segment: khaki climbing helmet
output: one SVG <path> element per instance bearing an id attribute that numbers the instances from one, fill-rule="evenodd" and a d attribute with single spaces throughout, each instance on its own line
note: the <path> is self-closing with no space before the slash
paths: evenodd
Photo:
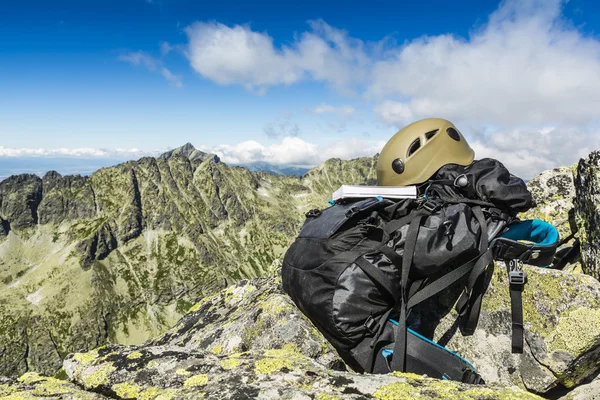
<path id="1" fill-rule="evenodd" d="M 468 165 L 474 160 L 474 152 L 462 135 L 450 121 L 437 118 L 428 118 L 413 123 L 398 131 L 386 144 L 382 150 L 377 164 L 377 180 L 379 186 L 405 186 L 419 184 L 428 180 L 443 166 L 449 164 Z"/>

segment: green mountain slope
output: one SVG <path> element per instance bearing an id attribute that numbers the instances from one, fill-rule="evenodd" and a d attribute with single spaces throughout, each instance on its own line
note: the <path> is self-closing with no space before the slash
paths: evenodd
<path id="1" fill-rule="evenodd" d="M 89 177 L 65 176 L 50 171 L 41 179 L 34 175 L 14 176 L 0 182 L 0 375 L 19 375 L 30 370 L 53 375 L 68 353 L 94 348 L 104 343 L 138 344 L 163 332 L 177 321 L 193 302 L 236 281 L 265 275 L 294 238 L 308 209 L 325 207 L 332 192 L 342 184 L 374 183 L 376 157 L 349 161 L 329 160 L 302 177 L 280 176 L 224 165 L 216 156 L 200 152 L 188 144 L 156 158 L 144 158 L 100 170 Z"/>

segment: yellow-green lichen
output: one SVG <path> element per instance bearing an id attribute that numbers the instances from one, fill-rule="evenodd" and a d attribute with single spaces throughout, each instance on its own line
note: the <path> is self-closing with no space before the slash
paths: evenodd
<path id="1" fill-rule="evenodd" d="M 142 353 L 138 351 L 135 351 L 131 353 L 127 356 L 127 359 L 131 359 L 129 360 L 141 358 L 143 355 Z"/>
<path id="2" fill-rule="evenodd" d="M 121 398 L 127 399 L 134 398 L 138 398 L 142 387 L 133 383 L 124 382 L 124 383 L 117 384 L 112 386 L 112 390 Z"/>
<path id="3" fill-rule="evenodd" d="M 495 388 L 479 386 L 467 386 L 454 381 L 447 381 L 431 379 L 427 379 L 422 376 L 408 373 L 393 373 L 404 380 L 386 385 L 379 388 L 372 394 L 374 398 L 382 400 L 397 400 L 430 399 L 434 393 L 436 398 L 445 399 L 476 400 L 482 399 L 497 400 L 511 399 L 518 400 L 528 400 L 541 399 L 540 397 L 517 389 L 507 388 Z"/>
<path id="4" fill-rule="evenodd" d="M 73 358 L 76 361 L 82 365 L 84 365 L 88 364 L 94 360 L 98 357 L 98 353 L 97 350 L 93 350 L 85 353 L 76 353 Z"/>
<path id="5" fill-rule="evenodd" d="M 188 376 L 192 373 L 183 368 L 180 368 L 176 370 L 176 374 L 182 376 Z"/>
<path id="6" fill-rule="evenodd" d="M 82 376 L 82 382 L 86 388 L 96 388 L 102 385 L 107 385 L 109 375 L 117 369 L 111 363 L 106 363 L 96 368 L 90 373 Z"/>
<path id="7" fill-rule="evenodd" d="M 230 370 L 235 368 L 239 366 L 240 364 L 241 363 L 239 359 L 235 358 L 227 358 L 229 359 L 222 360 L 220 363 L 221 367 L 226 370 Z"/>
<path id="8" fill-rule="evenodd" d="M 185 380 L 184 384 L 184 388 L 189 388 L 201 386 L 205 386 L 208 382 L 209 380 L 207 375 L 205 374 L 201 374 L 199 375 L 193 376 Z"/>
<path id="9" fill-rule="evenodd" d="M 258 360 L 255 364 L 255 369 L 257 373 L 264 374 L 270 374 L 274 372 L 279 371 L 285 367 L 291 369 L 293 365 L 290 360 L 281 359 L 273 358 L 263 358 L 265 359 Z"/>
<path id="10" fill-rule="evenodd" d="M 595 345 L 598 335 L 600 335 L 600 309 L 580 308 L 570 312 L 566 315 L 560 317 L 557 325 L 549 337 L 549 351 L 560 350 L 564 350 L 574 355 L 582 354 L 588 351 L 590 347 Z"/>
<path id="11" fill-rule="evenodd" d="M 217 355 L 222 353 L 223 352 L 223 348 L 222 345 L 216 345 L 212 347 L 211 346 L 210 352 Z"/>
<path id="12" fill-rule="evenodd" d="M 340 398 L 338 396 L 326 394 L 321 394 L 316 397 L 316 400 L 340 400 Z"/>
<path id="13" fill-rule="evenodd" d="M 199 310 L 203 305 L 210 301 L 214 300 L 219 295 L 215 295 L 213 296 L 209 296 L 204 298 L 194 305 L 188 309 L 188 313 L 194 312 Z"/>
<path id="14" fill-rule="evenodd" d="M 18 378 L 18 381 L 25 384 L 30 384 L 38 382 L 44 380 L 44 378 L 33 372 L 29 372 L 25 374 Z"/>
<path id="15" fill-rule="evenodd" d="M 4 384 L 0 384 L 0 396 L 4 397 L 16 391 L 17 389 L 14 387 L 10 385 Z"/>
<path id="16" fill-rule="evenodd" d="M 150 387 L 144 391 L 139 395 L 139 400 L 171 400 L 178 395 L 179 391 L 178 389 L 163 389 L 154 387 Z"/>
<path id="17" fill-rule="evenodd" d="M 155 360 L 152 360 L 147 363 L 146 368 L 150 369 L 154 369 L 158 368 L 159 364 L 159 362 Z"/>

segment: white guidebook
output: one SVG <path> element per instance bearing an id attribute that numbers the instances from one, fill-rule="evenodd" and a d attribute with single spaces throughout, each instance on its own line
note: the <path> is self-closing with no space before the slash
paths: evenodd
<path id="1" fill-rule="evenodd" d="M 417 195 L 417 190 L 416 186 L 399 186 L 395 187 L 389 186 L 357 186 L 343 185 L 333 193 L 332 199 L 334 200 L 352 198 L 367 198 L 380 196 L 384 198 L 397 199 L 416 199 Z"/>

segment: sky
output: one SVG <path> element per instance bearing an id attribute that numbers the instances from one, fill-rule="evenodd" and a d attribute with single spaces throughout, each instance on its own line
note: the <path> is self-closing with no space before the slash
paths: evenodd
<path id="1" fill-rule="evenodd" d="M 514 173 L 528 180 L 543 170 L 574 163 L 600 145 L 600 4 L 591 0 L 451 1 L 305 1 L 301 2 L 154 0 L 94 0 L 16 1 L 0 0 L 0 175 L 54 169 L 71 173 L 86 173 L 115 161 L 157 154 L 189 142 L 231 164 L 266 162 L 279 165 L 313 166 L 331 157 L 350 158 L 375 155 L 398 129 L 420 118 L 439 117 L 452 120 L 474 149 L 477 158 L 492 157 L 500 160 Z"/>

